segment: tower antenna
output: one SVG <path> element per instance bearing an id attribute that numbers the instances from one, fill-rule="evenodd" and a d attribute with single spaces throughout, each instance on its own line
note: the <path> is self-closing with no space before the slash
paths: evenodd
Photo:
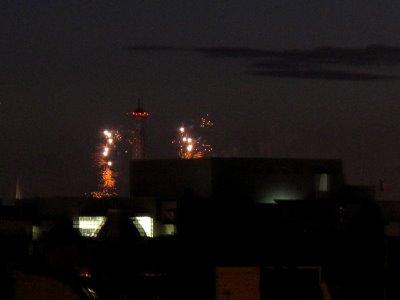
<path id="1" fill-rule="evenodd" d="M 129 114 L 133 119 L 132 142 L 132 157 L 131 155 L 132 160 L 137 160 L 146 158 L 145 145 L 145 126 L 146 120 L 150 115 L 150 113 L 144 110 L 141 104 L 141 98 L 138 99 L 137 107 L 134 111 L 129 113 Z"/>

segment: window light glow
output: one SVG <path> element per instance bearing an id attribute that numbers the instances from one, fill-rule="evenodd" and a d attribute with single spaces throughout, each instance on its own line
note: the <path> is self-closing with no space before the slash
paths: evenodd
<path id="1" fill-rule="evenodd" d="M 275 203 L 276 200 L 293 200 L 304 199 L 304 196 L 302 192 L 293 188 L 287 187 L 282 187 L 284 186 L 281 187 L 276 189 L 272 189 L 266 192 L 260 200 L 261 203 Z"/>
<path id="2" fill-rule="evenodd" d="M 134 224 L 138 229 L 141 234 L 143 230 L 146 237 L 154 237 L 153 226 L 153 218 L 146 216 L 136 216 L 138 217 L 133 217 L 132 220 Z"/>
<path id="3" fill-rule="evenodd" d="M 96 237 L 98 232 L 104 224 L 106 218 L 103 216 L 80 216 L 78 222 L 78 228 L 82 236 L 91 237 Z"/>
<path id="4" fill-rule="evenodd" d="M 317 176 L 317 188 L 319 192 L 328 192 L 329 190 L 329 175 L 326 173 L 322 173 Z"/>

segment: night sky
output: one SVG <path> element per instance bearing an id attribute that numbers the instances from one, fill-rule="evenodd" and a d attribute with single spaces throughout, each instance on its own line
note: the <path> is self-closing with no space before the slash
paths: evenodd
<path id="1" fill-rule="evenodd" d="M 126 112 L 136 107 L 137 98 L 142 98 L 146 109 L 152 113 L 148 123 L 148 155 L 152 158 L 176 157 L 171 140 L 179 123 L 199 119 L 202 114 L 209 113 L 215 124 L 211 138 L 217 155 L 317 158 L 341 158 L 344 162 L 345 174 L 349 183 L 377 185 L 382 178 L 394 189 L 385 198 L 397 200 L 400 195 L 400 123 L 400 47 L 399 1 L 339 1 L 325 0 L 295 1 L 128 1 L 124 4 L 111 1 L 2 1 L 0 5 L 0 198 L 12 197 L 18 176 L 25 196 L 78 196 L 95 190 L 98 178 L 93 158 L 99 139 L 99 129 L 127 125 Z M 120 158 L 119 165 L 126 165 L 127 159 Z"/>

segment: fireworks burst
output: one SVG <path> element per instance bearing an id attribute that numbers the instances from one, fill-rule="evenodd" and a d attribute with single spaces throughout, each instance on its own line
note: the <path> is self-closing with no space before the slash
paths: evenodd
<path id="1" fill-rule="evenodd" d="M 133 132 L 122 129 L 120 130 L 105 130 L 101 132 L 101 141 L 95 159 L 99 172 L 99 183 L 98 190 L 90 193 L 92 197 L 99 198 L 114 197 L 118 195 L 117 190 L 117 184 L 120 185 L 121 183 L 117 181 L 117 174 L 116 169 L 121 164 L 115 164 L 114 160 L 120 157 L 121 153 L 126 157 L 130 152 L 126 149 L 131 147 L 133 142 L 130 138 Z M 210 119 L 208 115 L 201 117 L 199 122 L 192 126 L 187 126 L 181 125 L 177 130 L 177 137 L 171 142 L 177 146 L 178 154 L 181 159 L 197 159 L 211 155 L 214 147 L 203 137 L 207 136 L 207 131 L 215 125 Z M 120 168 L 118 172 L 125 173 Z M 123 136 L 120 132 L 124 132 Z M 123 177 L 120 179 L 123 181 Z"/>
<path id="2" fill-rule="evenodd" d="M 201 117 L 200 122 L 200 127 L 202 128 L 213 127 L 214 125 L 214 123 L 210 120 L 209 115 L 210 114 L 206 114 L 206 116 Z"/>
<path id="3" fill-rule="evenodd" d="M 98 167 L 100 171 L 100 177 L 99 190 L 91 193 L 92 197 L 98 198 L 111 197 L 117 195 L 116 188 L 116 179 L 117 175 L 113 167 L 113 161 L 111 160 L 113 156 L 113 150 L 115 150 L 117 142 L 123 138 L 118 131 L 104 130 L 102 133 L 102 142 L 99 148 L 100 150 L 96 158 Z"/>
<path id="4" fill-rule="evenodd" d="M 171 142 L 177 145 L 178 150 L 178 154 L 181 159 L 195 159 L 204 157 L 210 154 L 213 150 L 212 145 L 208 143 L 201 137 L 195 135 L 192 131 L 194 126 L 188 127 L 181 125 L 178 129 L 178 134 L 176 139 Z M 209 118 L 208 113 L 206 116 L 201 118 L 199 126 L 202 129 L 210 128 L 214 125 Z"/>

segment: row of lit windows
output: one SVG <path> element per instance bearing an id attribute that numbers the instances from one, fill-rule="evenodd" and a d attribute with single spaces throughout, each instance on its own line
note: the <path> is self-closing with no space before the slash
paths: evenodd
<path id="1" fill-rule="evenodd" d="M 78 228 L 82 236 L 89 237 L 96 237 L 98 233 L 106 221 L 106 217 L 102 216 L 79 216 L 77 224 L 74 224 L 74 228 Z M 137 217 L 132 217 L 131 219 L 133 223 L 138 230 L 143 236 L 152 237 L 154 236 L 153 227 L 153 218 L 146 216 L 139 216 Z"/>

